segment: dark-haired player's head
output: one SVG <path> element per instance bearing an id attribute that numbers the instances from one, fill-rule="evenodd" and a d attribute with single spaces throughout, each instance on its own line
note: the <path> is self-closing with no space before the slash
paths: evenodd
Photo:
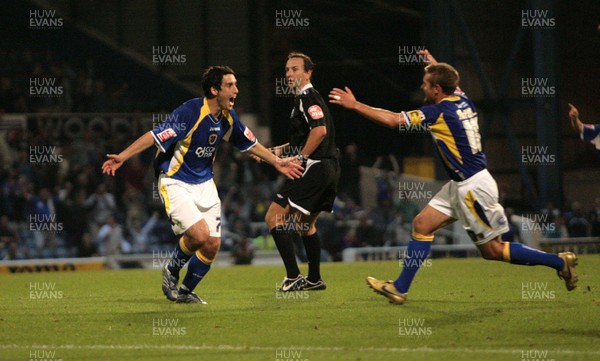
<path id="1" fill-rule="evenodd" d="M 232 110 L 238 92 L 237 83 L 234 70 L 227 66 L 212 66 L 205 70 L 202 76 L 202 87 L 206 98 L 210 100 L 215 99 L 221 110 Z"/>
<path id="2" fill-rule="evenodd" d="M 307 55 L 299 52 L 292 52 L 288 54 L 285 70 L 287 86 L 295 88 L 299 91 L 307 84 L 311 82 L 312 73 L 315 65 L 311 58 Z"/>
<path id="3" fill-rule="evenodd" d="M 211 66 L 204 71 L 201 82 L 203 91 L 206 98 L 211 99 L 217 96 L 211 90 L 211 88 L 215 88 L 215 90 L 221 90 L 222 82 L 224 76 L 230 74 L 235 76 L 235 72 L 230 67 L 226 66 Z"/>
<path id="4" fill-rule="evenodd" d="M 454 94 L 459 83 L 460 77 L 456 69 L 447 63 L 437 63 L 428 65 L 424 70 L 425 74 L 423 78 L 423 83 L 421 87 L 425 95 L 425 103 L 429 104 L 438 102 L 445 97 Z"/>

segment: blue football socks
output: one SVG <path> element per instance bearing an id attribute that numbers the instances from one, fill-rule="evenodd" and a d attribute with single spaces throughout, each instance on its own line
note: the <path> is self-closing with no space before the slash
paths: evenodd
<path id="1" fill-rule="evenodd" d="M 507 260 L 506 250 L 504 256 L 504 261 L 510 262 L 511 264 L 528 265 L 532 266 L 537 265 L 545 265 L 553 268 L 557 270 L 563 270 L 564 262 L 559 256 L 555 254 L 548 253 L 528 247 L 520 243 L 510 242 L 506 247 L 508 247 L 509 255 Z"/>
<path id="2" fill-rule="evenodd" d="M 178 292 L 180 294 L 188 293 L 192 292 L 205 275 L 207 274 L 211 267 L 211 265 L 207 264 L 200 260 L 195 253 L 191 258 L 188 267 L 186 275 Z"/>
<path id="3" fill-rule="evenodd" d="M 182 237 L 174 251 L 172 258 L 169 262 L 167 267 L 169 271 L 174 277 L 179 278 L 180 271 L 190 258 L 193 254 L 193 252 L 189 252 L 183 243 L 183 237 Z"/>
<path id="4" fill-rule="evenodd" d="M 431 241 L 418 241 L 411 238 L 403 260 L 403 268 L 398 279 L 394 282 L 394 286 L 399 292 L 403 293 L 407 292 L 416 274 L 424 260 L 427 258 L 431 248 Z"/>

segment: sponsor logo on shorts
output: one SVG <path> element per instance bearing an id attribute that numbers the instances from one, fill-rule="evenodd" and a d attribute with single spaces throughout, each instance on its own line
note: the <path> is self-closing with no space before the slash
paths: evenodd
<path id="1" fill-rule="evenodd" d="M 316 105 L 314 105 L 308 108 L 308 112 L 312 119 L 320 119 L 324 117 L 324 115 L 323 111 L 320 106 Z"/>
<path id="2" fill-rule="evenodd" d="M 169 128 L 157 134 L 158 139 L 162 142 L 164 142 L 172 138 L 177 136 L 176 132 L 171 128 Z"/>

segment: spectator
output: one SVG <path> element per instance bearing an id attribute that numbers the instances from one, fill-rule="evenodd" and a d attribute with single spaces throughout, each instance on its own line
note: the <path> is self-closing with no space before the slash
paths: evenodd
<path id="1" fill-rule="evenodd" d="M 340 160 L 340 164 L 341 170 L 340 179 L 338 184 L 339 192 L 344 194 L 355 202 L 359 206 L 362 204 L 361 181 L 360 167 L 362 163 L 362 155 L 359 154 L 358 149 L 355 143 L 348 144 Z"/>
<path id="2" fill-rule="evenodd" d="M 116 206 L 115 197 L 110 193 L 108 193 L 106 184 L 102 183 L 97 186 L 95 193 L 89 196 L 84 205 L 90 210 L 91 216 L 91 220 L 93 223 L 93 228 L 96 229 L 107 222 L 108 217 L 111 213 L 116 211 Z"/>
<path id="3" fill-rule="evenodd" d="M 588 237 L 590 233 L 590 225 L 586 218 L 583 215 L 580 202 L 573 202 L 572 207 L 572 211 L 570 219 L 568 221 L 567 226 L 569 237 Z"/>
<path id="4" fill-rule="evenodd" d="M 9 218 L 6 216 L 0 216 L 0 250 L 3 253 L 0 253 L 0 260 L 7 259 L 16 259 L 16 251 L 15 253 L 16 245 L 20 242 L 20 237 L 18 233 L 9 222 Z"/>
<path id="5" fill-rule="evenodd" d="M 100 254 L 107 256 L 107 264 L 109 268 L 116 269 L 120 267 L 113 257 L 114 256 L 122 253 L 122 248 L 131 248 L 127 246 L 123 247 L 126 243 L 123 236 L 123 230 L 121 226 L 117 221 L 114 215 L 108 214 L 106 218 L 106 222 L 99 230 L 95 242 L 101 251 Z"/>
<path id="6" fill-rule="evenodd" d="M 590 212 L 589 218 L 591 233 L 591 237 L 600 237 L 600 221 L 598 217 L 598 213 L 594 210 L 594 211 Z"/>
<path id="7" fill-rule="evenodd" d="M 247 264 L 251 264 L 254 257 L 254 250 L 252 244 L 246 235 L 241 234 L 239 239 L 234 245 L 231 251 L 231 254 L 234 259 L 234 264 L 239 265 Z"/>
<path id="8" fill-rule="evenodd" d="M 129 233 L 131 234 L 131 238 L 133 246 L 133 250 L 136 252 L 145 252 L 148 250 L 148 246 L 151 242 L 151 232 L 157 223 L 159 217 L 159 213 L 155 210 L 152 215 L 146 222 L 142 227 L 142 221 L 138 218 L 133 219 L 129 228 Z"/>
<path id="9" fill-rule="evenodd" d="M 370 246 L 375 247 L 383 246 L 383 240 L 382 233 L 377 230 L 373 225 L 366 213 L 363 213 L 359 219 L 359 224 L 356 230 L 356 235 L 357 243 L 362 247 L 366 246 Z"/>
<path id="10" fill-rule="evenodd" d="M 98 252 L 93 240 L 92 236 L 89 232 L 85 232 L 82 236 L 78 245 L 77 250 L 77 257 L 88 257 L 97 256 Z"/>

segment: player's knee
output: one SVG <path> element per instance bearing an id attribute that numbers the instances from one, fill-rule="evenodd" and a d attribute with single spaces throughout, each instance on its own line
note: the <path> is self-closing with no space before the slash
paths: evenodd
<path id="1" fill-rule="evenodd" d="M 493 241 L 486 244 L 486 247 L 480 247 L 480 249 L 482 256 L 485 260 L 489 260 L 502 261 L 503 259 L 503 243 L 499 242 L 493 242 Z"/>
<path id="2" fill-rule="evenodd" d="M 214 237 L 209 237 L 207 241 L 205 242 L 204 243 L 200 250 L 202 255 L 209 261 L 211 262 L 215 259 L 218 252 L 220 248 L 221 240 L 220 238 Z"/>
<path id="3" fill-rule="evenodd" d="M 278 212 L 271 209 L 269 209 L 265 217 L 265 221 L 269 229 L 270 230 L 279 226 L 286 224 L 286 220 L 287 218 L 284 213 L 282 214 Z"/>
<path id="4" fill-rule="evenodd" d="M 298 225 L 297 226 L 297 227 L 299 234 L 303 237 L 311 235 L 317 232 L 316 226 L 308 223 L 302 223 Z"/>
<path id="5" fill-rule="evenodd" d="M 191 227 L 186 233 L 188 240 L 190 250 L 193 251 L 200 249 L 210 238 L 210 233 L 207 224 L 201 224 L 199 222 Z"/>
<path id="6" fill-rule="evenodd" d="M 412 226 L 413 232 L 424 235 L 428 235 L 431 233 L 427 226 L 427 223 L 424 217 L 420 214 L 414 217 Z"/>
<path id="7" fill-rule="evenodd" d="M 276 226 L 275 221 L 274 223 L 275 218 L 272 211 L 269 209 L 265 215 L 265 222 L 267 225 L 270 230 Z"/>

